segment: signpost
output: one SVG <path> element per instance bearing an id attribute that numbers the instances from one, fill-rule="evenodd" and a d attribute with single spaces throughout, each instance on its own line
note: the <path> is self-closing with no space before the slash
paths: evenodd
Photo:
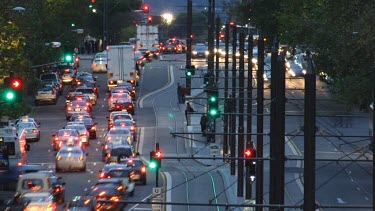
<path id="1" fill-rule="evenodd" d="M 210 155 L 213 156 L 219 156 L 220 152 L 219 147 L 219 145 L 215 143 L 211 143 L 210 146 Z"/>
<path id="2" fill-rule="evenodd" d="M 161 187 L 154 187 L 152 191 L 152 202 L 165 202 L 163 188 Z M 152 204 L 152 211 L 160 211 L 164 210 L 162 205 L 160 204 Z"/>

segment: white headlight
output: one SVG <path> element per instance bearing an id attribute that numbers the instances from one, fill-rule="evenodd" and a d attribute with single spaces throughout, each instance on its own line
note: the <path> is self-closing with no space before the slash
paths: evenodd
<path id="1" fill-rule="evenodd" d="M 197 54 L 197 51 L 194 51 L 192 52 L 194 56 L 195 55 Z"/>
<path id="2" fill-rule="evenodd" d="M 239 51 L 238 53 L 237 51 L 235 55 L 237 56 L 235 57 L 237 57 L 241 56 L 240 55 Z"/>
<path id="3" fill-rule="evenodd" d="M 295 77 L 296 75 L 294 71 L 290 69 L 288 71 L 291 76 Z"/>
<path id="4" fill-rule="evenodd" d="M 302 72 L 304 75 L 308 72 L 306 70 L 302 70 Z"/>
<path id="5" fill-rule="evenodd" d="M 209 55 L 209 51 L 205 51 L 205 54 L 206 56 Z"/>
<path id="6" fill-rule="evenodd" d="M 252 61 L 253 64 L 257 64 L 257 58 L 253 58 Z"/>
<path id="7" fill-rule="evenodd" d="M 290 68 L 290 63 L 288 62 L 286 62 L 286 67 L 289 68 Z"/>

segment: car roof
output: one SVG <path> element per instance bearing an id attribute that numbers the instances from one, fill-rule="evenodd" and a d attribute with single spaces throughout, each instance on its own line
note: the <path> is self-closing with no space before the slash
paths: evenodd
<path id="1" fill-rule="evenodd" d="M 31 173 L 23 174 L 21 178 L 22 179 L 26 179 L 24 178 L 28 179 L 30 178 L 39 179 L 43 179 L 47 177 L 48 175 L 44 173 L 37 172 L 33 172 Z"/>
<path id="2" fill-rule="evenodd" d="M 46 196 L 48 197 L 52 195 L 48 192 L 28 192 L 24 194 L 23 197 L 24 197 L 31 196 L 29 197 L 38 196 Z"/>

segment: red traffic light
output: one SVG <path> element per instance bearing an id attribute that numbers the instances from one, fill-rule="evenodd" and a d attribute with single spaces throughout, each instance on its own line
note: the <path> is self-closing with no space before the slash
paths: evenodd
<path id="1" fill-rule="evenodd" d="M 96 0 L 91 0 L 92 3 L 95 3 Z"/>
<path id="2" fill-rule="evenodd" d="M 250 157 L 254 157 L 255 155 L 254 150 L 252 149 L 246 149 L 244 153 L 245 157 L 250 158 Z"/>
<path id="3" fill-rule="evenodd" d="M 149 13 L 150 9 L 150 6 L 147 4 L 143 4 L 142 7 L 143 12 L 145 13 Z"/>
<path id="4" fill-rule="evenodd" d="M 190 37 L 191 39 L 195 37 L 194 36 L 193 34 L 190 34 Z"/>
<path id="5" fill-rule="evenodd" d="M 22 81 L 19 79 L 12 79 L 10 83 L 10 87 L 13 89 L 20 89 L 22 86 Z"/>
<path id="6" fill-rule="evenodd" d="M 222 39 L 226 36 L 222 33 L 220 33 L 219 38 Z"/>
<path id="7" fill-rule="evenodd" d="M 156 151 L 154 154 L 155 158 L 159 160 L 160 159 L 162 158 L 162 154 L 161 151 Z"/>
<path id="8" fill-rule="evenodd" d="M 151 23 L 152 21 L 152 16 L 148 16 L 148 22 Z"/>

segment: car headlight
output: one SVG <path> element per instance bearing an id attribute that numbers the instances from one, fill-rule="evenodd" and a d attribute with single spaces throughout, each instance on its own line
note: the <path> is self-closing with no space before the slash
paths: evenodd
<path id="1" fill-rule="evenodd" d="M 237 56 L 235 57 L 237 57 L 241 56 L 240 55 L 239 51 L 238 53 L 237 51 L 235 55 Z"/>
<path id="2" fill-rule="evenodd" d="M 224 51 L 220 51 L 221 56 L 222 55 L 226 55 L 226 52 Z"/>
<path id="3" fill-rule="evenodd" d="M 209 51 L 205 51 L 205 55 L 208 56 L 209 55 Z"/>
<path id="4" fill-rule="evenodd" d="M 296 76 L 295 72 L 291 69 L 289 69 L 288 72 L 291 76 L 295 77 Z"/>
<path id="5" fill-rule="evenodd" d="M 286 64 L 287 69 L 288 68 L 290 68 L 290 63 L 288 61 Z"/>
<path id="6" fill-rule="evenodd" d="M 193 55 L 197 55 L 197 51 L 193 51 L 193 53 L 192 51 Z"/>
<path id="7" fill-rule="evenodd" d="M 268 81 L 268 78 L 266 74 L 264 72 L 263 77 L 264 81 Z"/>
<path id="8" fill-rule="evenodd" d="M 257 58 L 252 58 L 252 62 L 253 64 L 257 64 Z"/>
<path id="9" fill-rule="evenodd" d="M 308 72 L 304 69 L 303 68 L 302 72 L 304 75 Z"/>

